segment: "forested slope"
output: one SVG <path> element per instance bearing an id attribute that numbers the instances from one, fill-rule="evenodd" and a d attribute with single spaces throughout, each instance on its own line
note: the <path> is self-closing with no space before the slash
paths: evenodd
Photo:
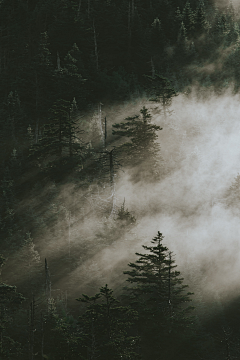
<path id="1" fill-rule="evenodd" d="M 238 268 L 237 251 L 230 255 L 231 246 L 236 250 L 239 213 L 239 187 L 237 139 L 238 127 L 236 105 L 240 83 L 239 72 L 240 28 L 239 12 L 231 2 L 163 0 L 85 0 L 69 1 L 0 0 L 0 245 L 1 282 L 0 287 L 0 359 L 154 359 L 237 359 L 239 355 L 239 299 L 236 273 Z M 207 244 L 225 236 L 230 244 L 227 251 L 221 243 L 209 249 Z M 235 154 L 231 154 L 229 143 L 234 146 Z M 229 119 L 222 117 L 227 108 Z M 176 268 L 175 261 L 180 264 L 181 273 Z"/>

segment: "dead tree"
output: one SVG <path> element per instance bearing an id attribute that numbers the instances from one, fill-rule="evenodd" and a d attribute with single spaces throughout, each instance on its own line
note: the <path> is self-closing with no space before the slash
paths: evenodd
<path id="1" fill-rule="evenodd" d="M 50 299 L 51 297 L 51 285 L 50 272 L 47 264 L 47 260 L 45 257 L 45 294 L 47 299 Z"/>
<path id="2" fill-rule="evenodd" d="M 32 360 L 34 359 L 34 339 L 35 329 L 35 311 L 36 307 L 35 298 L 33 294 L 32 296 L 32 300 L 30 304 L 29 319 L 29 359 Z"/>
<path id="3" fill-rule="evenodd" d="M 98 54 L 97 39 L 96 31 L 95 27 L 95 23 L 93 19 L 93 25 L 94 41 L 94 48 L 95 54 L 96 66 L 97 72 L 99 68 Z"/>
<path id="4" fill-rule="evenodd" d="M 105 132 L 104 136 L 105 142 L 105 150 L 107 146 L 107 121 L 105 116 Z"/>

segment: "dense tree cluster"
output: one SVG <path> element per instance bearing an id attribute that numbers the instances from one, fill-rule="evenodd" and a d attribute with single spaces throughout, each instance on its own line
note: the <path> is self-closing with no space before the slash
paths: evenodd
<path id="1" fill-rule="evenodd" d="M 230 1 L 218 8 L 212 0 L 150 0 L 0 0 L 0 254 L 0 267 L 4 264 L 0 288 L 0 359 L 54 359 L 59 360 L 82 359 L 87 360 L 186 359 L 236 359 L 239 355 L 237 315 L 239 311 L 237 300 L 230 308 L 224 307 L 218 295 L 211 310 L 198 293 L 194 296 L 188 289 L 177 270 L 172 252 L 162 244 L 163 235 L 159 232 L 149 245 L 143 245 L 144 252 L 136 254 L 137 260 L 131 263 L 125 273 L 129 285 L 123 289 L 118 284 L 115 294 L 108 286 L 95 260 L 98 254 L 120 243 L 127 247 L 130 242 L 139 241 L 133 229 L 138 222 L 136 214 L 128 210 L 125 201 L 118 207 L 115 192 L 121 169 L 129 175 L 132 183 L 143 182 L 149 187 L 168 176 L 169 167 L 161 153 L 161 126 L 155 124 L 154 110 L 165 124 L 172 113 L 171 106 L 173 98 L 182 91 L 189 92 L 192 82 L 219 92 L 234 80 L 235 91 L 239 90 L 240 80 L 239 70 L 240 32 L 239 14 Z M 147 103 L 118 122 L 113 119 L 110 123 L 102 112 L 102 102 L 113 104 L 136 98 L 142 93 L 148 98 Z M 226 204 L 237 208 L 239 195 L 239 175 L 226 195 Z M 201 272 L 197 269 L 188 275 L 197 290 Z M 51 259 L 51 267 L 45 259 L 45 270 L 43 265 L 45 256 Z M 119 281 L 114 278 L 114 283 L 122 284 L 122 276 Z M 79 288 L 90 295 L 79 293 Z"/>
<path id="2" fill-rule="evenodd" d="M 51 114 L 50 110 L 61 100 L 72 102 L 75 97 L 79 110 L 104 99 L 126 99 L 132 93 L 139 93 L 145 89 L 146 76 L 154 77 L 159 73 L 171 79 L 178 90 L 182 90 L 193 80 L 205 85 L 212 85 L 219 89 L 233 79 L 237 90 L 239 86 L 238 61 L 239 45 L 239 24 L 238 15 L 230 2 L 219 8 L 211 1 L 155 1 L 125 0 L 97 1 L 93 0 L 55 1 L 5 1 L 0 2 L 0 32 L 1 40 L 0 57 L 1 101 L 0 105 L 1 121 L 1 159 L 8 158 L 14 147 L 21 148 L 26 139 L 27 128 L 30 124 L 35 142 L 38 142 Z M 222 58 L 218 59 L 221 52 Z"/>
<path id="3" fill-rule="evenodd" d="M 193 335 L 191 327 L 193 320 L 187 313 L 194 308 L 184 304 L 190 301 L 190 293 L 185 290 L 187 286 L 182 284 L 183 280 L 180 276 L 180 272 L 175 270 L 176 266 L 168 248 L 162 245 L 163 236 L 159 231 L 157 235 L 152 241 L 152 246 L 143 246 L 144 250 L 150 252 L 145 254 L 135 254 L 140 257 L 136 262 L 129 264 L 131 270 L 124 273 L 130 276 L 127 281 L 134 284 L 133 288 L 129 286 L 120 297 L 120 301 L 113 296 L 113 290 L 109 289 L 108 285 L 101 287 L 99 292 L 92 296 L 84 295 L 76 300 L 86 305 L 81 308 L 79 319 L 74 318 L 68 314 L 65 301 L 61 299 L 55 300 L 51 297 L 49 270 L 46 261 L 46 280 L 45 293 L 41 301 L 32 297 L 29 314 L 24 307 L 16 313 L 22 302 L 26 299 L 20 294 L 16 292 L 16 287 L 2 283 L 0 287 L 1 323 L 1 359 L 11 359 L 14 355 L 16 359 L 32 358 L 73 359 L 148 359 L 150 355 L 152 359 L 156 359 L 160 356 L 167 359 L 174 358 L 181 347 L 181 342 L 185 341 Z M 10 324 L 21 319 L 21 323 L 16 327 L 27 336 L 24 341 L 19 334 L 11 331 Z M 169 351 L 170 342 L 174 340 L 177 345 Z M 13 345 L 9 348 L 9 342 Z"/>

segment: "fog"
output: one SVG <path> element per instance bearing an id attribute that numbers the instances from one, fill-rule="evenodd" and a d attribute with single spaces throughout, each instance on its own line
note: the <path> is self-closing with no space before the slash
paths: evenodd
<path id="1" fill-rule="evenodd" d="M 120 168 L 115 170 L 115 211 L 110 217 L 112 202 L 112 190 L 107 180 L 89 184 L 71 182 L 71 175 L 64 185 L 59 185 L 49 182 L 39 190 L 38 185 L 20 207 L 18 211 L 38 214 L 33 220 L 35 250 L 39 252 L 42 264 L 46 256 L 51 274 L 53 296 L 66 289 L 72 301 L 84 292 L 96 293 L 99 287 L 107 283 L 113 288 L 122 288 L 126 279 L 122 272 L 127 269 L 127 264 L 136 260 L 135 252 L 145 251 L 140 246 L 149 244 L 159 230 L 164 236 L 164 243 L 175 255 L 176 263 L 191 291 L 201 294 L 210 300 L 220 293 L 230 299 L 236 295 L 240 268 L 239 243 L 240 228 L 237 195 L 229 190 L 240 170 L 240 118 L 239 95 L 233 95 L 230 87 L 221 97 L 208 90 L 194 90 L 189 94 L 179 94 L 173 101 L 171 108 L 174 112 L 165 119 L 161 113 L 161 106 L 153 103 L 144 98 L 116 105 L 104 105 L 102 109 L 102 117 L 106 116 L 108 120 L 108 151 L 120 142 L 110 135 L 111 124 L 122 121 L 128 116 L 136 115 L 144 105 L 150 109 L 153 115 L 152 122 L 162 127 L 158 139 L 161 146 L 162 163 L 161 167 L 162 175 L 158 182 L 148 182 L 141 174 L 141 169 L 137 173 L 130 168 Z M 125 206 L 137 220 L 135 224 L 124 227 L 116 221 L 117 213 L 125 198 Z M 93 111 L 85 115 L 85 120 L 94 121 L 97 114 Z M 22 273 L 19 268 L 18 275 Z"/>

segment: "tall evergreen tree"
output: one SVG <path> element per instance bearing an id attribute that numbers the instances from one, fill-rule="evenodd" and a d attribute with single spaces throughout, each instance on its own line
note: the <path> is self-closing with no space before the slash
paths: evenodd
<path id="1" fill-rule="evenodd" d="M 152 116 L 147 108 L 143 107 L 140 111 L 141 115 L 137 115 L 126 118 L 126 122 L 113 125 L 113 135 L 122 136 L 130 139 L 130 142 L 126 142 L 119 147 L 118 151 L 124 155 L 123 164 L 134 166 L 141 166 L 141 172 L 145 177 L 149 176 L 154 177 L 159 175 L 160 169 L 159 160 L 160 156 L 160 144 L 156 141 L 158 136 L 156 132 L 163 129 L 161 127 L 151 123 Z"/>
<path id="2" fill-rule="evenodd" d="M 162 107 L 164 119 L 165 120 L 167 116 L 171 114 L 170 108 L 173 98 L 178 95 L 177 94 L 169 79 L 161 75 L 157 74 L 156 73 L 153 77 L 151 76 L 146 76 L 148 83 L 147 85 L 148 91 L 149 96 L 151 96 L 150 101 L 152 101 L 160 103 Z"/>
<path id="3" fill-rule="evenodd" d="M 30 150 L 30 157 L 45 168 L 50 168 L 58 164 L 62 165 L 68 158 L 72 159 L 77 156 L 79 161 L 82 162 L 84 157 L 84 146 L 80 137 L 81 131 L 78 126 L 76 118 L 76 103 L 75 98 L 72 104 L 68 101 L 62 99 L 57 101 L 56 101 L 50 110 L 50 114 L 49 123 L 45 125 L 43 135 L 39 143 L 32 146 Z"/>
<path id="4" fill-rule="evenodd" d="M 183 334 L 187 332 L 187 328 L 191 325 L 191 320 L 187 315 L 192 308 L 191 306 L 185 306 L 190 300 L 191 293 L 186 291 L 187 286 L 182 284 L 183 280 L 180 276 L 180 272 L 176 271 L 172 254 L 167 247 L 162 244 L 163 236 L 159 231 L 157 236 L 153 238 L 151 246 L 142 245 L 146 253 L 135 253 L 140 258 L 134 263 L 129 263 L 130 270 L 123 273 L 129 276 L 127 280 L 132 286 L 127 288 L 129 295 L 129 299 L 131 306 L 139 312 L 139 331 L 142 341 L 142 350 L 144 359 L 157 359 L 161 356 L 162 359 L 172 359 L 176 354 L 182 341 L 184 340 Z M 175 348 L 170 349 L 170 345 L 173 341 Z"/>
<path id="5" fill-rule="evenodd" d="M 0 282 L 0 359 L 8 359 L 17 358 L 21 353 L 21 344 L 12 338 L 12 328 L 14 324 L 15 328 L 19 328 L 19 324 L 15 324 L 14 323 L 14 316 L 21 306 L 22 302 L 27 299 L 25 299 L 22 294 L 18 293 L 16 290 L 16 286 L 13 286 Z M 4 263 L 4 258 L 0 254 L 0 268 Z"/>
<path id="6" fill-rule="evenodd" d="M 87 310 L 80 318 L 80 323 L 83 329 L 82 337 L 85 338 L 83 349 L 85 346 L 85 356 L 90 359 L 109 360 L 125 360 L 132 359 L 132 360 L 141 358 L 137 352 L 138 337 L 130 335 L 130 330 L 137 317 L 137 313 L 129 307 L 123 306 L 120 305 L 118 300 L 113 295 L 113 290 L 109 289 L 108 285 L 100 288 L 100 292 L 92 297 L 83 294 L 82 298 L 76 299 L 79 301 L 87 304 Z"/>

